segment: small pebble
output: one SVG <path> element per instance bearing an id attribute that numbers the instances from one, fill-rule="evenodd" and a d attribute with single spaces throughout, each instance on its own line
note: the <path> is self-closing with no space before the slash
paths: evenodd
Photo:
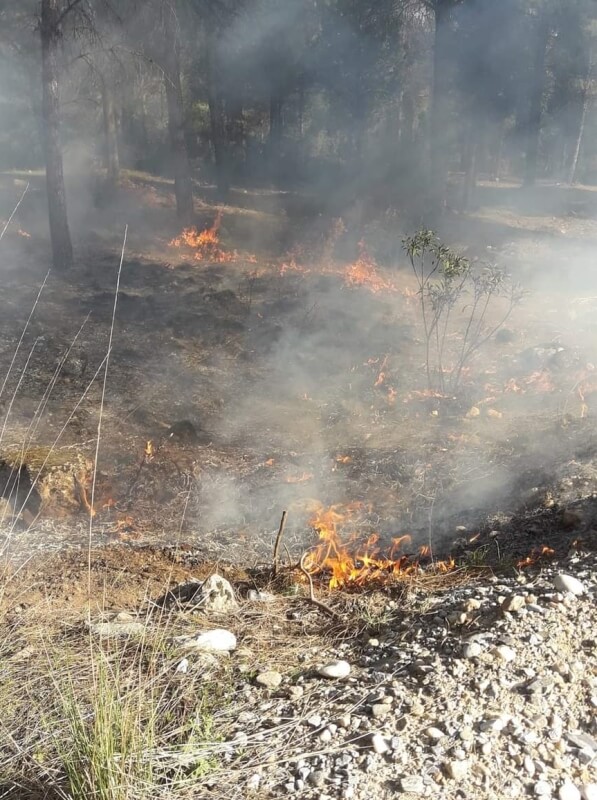
<path id="1" fill-rule="evenodd" d="M 516 656 L 516 653 L 514 649 L 506 645 L 501 644 L 492 649 L 492 653 L 505 663 L 508 663 L 514 660 Z"/>
<path id="2" fill-rule="evenodd" d="M 569 781 L 565 781 L 558 789 L 558 800 L 581 800 L 581 793 L 574 784 Z"/>
<path id="3" fill-rule="evenodd" d="M 457 761 L 450 761 L 445 764 L 445 769 L 448 776 L 455 780 L 462 780 L 468 774 L 470 767 L 470 762 L 466 760 L 459 760 Z"/>
<path id="4" fill-rule="evenodd" d="M 469 659 L 476 658 L 480 656 L 483 651 L 482 646 L 477 642 L 471 642 L 466 644 L 463 648 L 462 653 L 464 658 Z"/>
<path id="5" fill-rule="evenodd" d="M 270 670 L 258 674 L 255 679 L 256 683 L 268 689 L 273 690 L 277 689 L 282 682 L 282 676 L 278 671 Z"/>
<path id="6" fill-rule="evenodd" d="M 386 753 L 390 751 L 390 746 L 384 736 L 376 732 L 371 738 L 371 745 L 374 751 L 378 754 L 382 754 Z"/>
<path id="7" fill-rule="evenodd" d="M 417 775 L 411 775 L 409 776 L 403 776 L 400 780 L 400 788 L 403 793 L 418 794 L 423 794 L 425 791 L 425 787 L 421 776 Z"/>
<path id="8" fill-rule="evenodd" d="M 540 780 L 535 783 L 533 790 L 535 796 L 539 797 L 552 796 L 552 787 L 550 783 L 544 780 Z"/>

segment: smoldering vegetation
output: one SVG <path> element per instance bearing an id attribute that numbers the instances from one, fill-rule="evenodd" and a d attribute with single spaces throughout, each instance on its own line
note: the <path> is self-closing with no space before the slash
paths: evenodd
<path id="1" fill-rule="evenodd" d="M 130 226 L 120 285 L 98 472 L 96 530 L 159 539 L 188 538 L 227 558 L 266 553 L 283 508 L 289 510 L 288 541 L 311 542 L 310 522 L 327 507 L 352 508 L 350 528 L 391 538 L 410 533 L 414 543 L 449 551 L 459 538 L 498 530 L 514 518 L 591 502 L 597 351 L 594 250 L 596 225 L 593 47 L 595 14 L 589 2 L 448 0 L 394 2 L 238 0 L 221 3 L 163 0 L 85 0 L 75 4 L 43 1 L 40 27 L 37 2 L 0 5 L 3 26 L 0 129 L 1 215 L 7 219 L 25 186 L 30 186 L 2 242 L 0 275 L 7 302 L 2 323 L 2 368 L 8 369 L 32 300 L 51 263 L 51 274 L 6 384 L 2 445 L 69 445 L 92 457 L 101 399 L 101 379 L 91 381 L 106 355 L 123 224 Z M 432 227 L 448 247 L 435 270 L 428 252 L 420 262 L 422 284 L 409 263 L 402 239 Z M 88 362 L 83 375 L 63 365 L 41 412 L 37 404 L 81 324 L 77 342 Z M 198 433 L 193 442 L 166 436 L 170 426 L 187 419 Z M 490 268 L 509 275 L 505 282 L 484 295 Z M 75 513 L 64 524 L 65 538 L 76 539 Z M 509 287 L 522 286 L 508 316 Z M 471 265 L 470 283 L 460 270 L 459 254 Z M 462 360 L 475 336 L 480 345 Z"/>

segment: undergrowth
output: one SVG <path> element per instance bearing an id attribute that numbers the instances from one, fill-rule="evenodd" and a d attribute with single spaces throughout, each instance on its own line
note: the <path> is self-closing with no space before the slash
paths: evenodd
<path id="1" fill-rule="evenodd" d="M 506 273 L 494 266 L 479 266 L 442 244 L 434 232 L 424 229 L 404 240 L 404 247 L 417 283 L 425 345 L 425 363 L 428 391 L 443 394 L 456 393 L 459 389 L 472 358 L 505 323 L 523 295 L 520 287 L 513 283 Z"/>

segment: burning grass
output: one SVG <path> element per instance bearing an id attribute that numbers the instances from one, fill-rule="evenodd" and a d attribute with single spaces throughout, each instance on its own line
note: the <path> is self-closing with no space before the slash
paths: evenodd
<path id="1" fill-rule="evenodd" d="M 360 588 L 388 583 L 402 577 L 417 573 L 425 561 L 430 572 L 441 573 L 449 572 L 457 566 L 453 559 L 434 561 L 430 546 L 420 546 L 416 555 L 401 552 L 412 545 L 412 537 L 407 534 L 393 538 L 389 547 L 384 548 L 377 533 L 372 533 L 364 538 L 359 531 L 364 503 L 354 503 L 345 506 L 336 505 L 326 508 L 321 506 L 308 523 L 318 535 L 320 543 L 308 552 L 304 567 L 313 575 L 329 576 L 329 589 Z"/>

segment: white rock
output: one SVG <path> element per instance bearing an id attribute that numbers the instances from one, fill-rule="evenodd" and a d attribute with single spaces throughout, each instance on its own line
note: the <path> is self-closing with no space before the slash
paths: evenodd
<path id="1" fill-rule="evenodd" d="M 455 780 L 462 780 L 468 774 L 470 767 L 470 761 L 466 760 L 456 760 L 445 763 L 446 772 L 449 777 Z"/>
<path id="2" fill-rule="evenodd" d="M 351 666 L 347 661 L 339 660 L 338 661 L 332 662 L 320 667 L 316 670 L 317 674 L 322 677 L 334 679 L 342 679 L 347 677 L 351 671 Z"/>
<path id="3" fill-rule="evenodd" d="M 533 792 L 535 796 L 542 797 L 546 796 L 550 797 L 552 793 L 552 787 L 550 783 L 544 780 L 541 780 L 536 782 L 533 788 Z"/>
<path id="4" fill-rule="evenodd" d="M 218 652 L 229 652 L 235 650 L 237 643 L 236 636 L 231 632 L 225 629 L 212 629 L 204 632 L 190 638 L 185 638 L 182 643 L 185 648 L 205 651 Z"/>
<path id="5" fill-rule="evenodd" d="M 589 784 L 585 784 L 580 787 L 581 796 L 583 800 L 597 800 L 597 783 L 591 783 Z"/>
<path id="6" fill-rule="evenodd" d="M 371 740 L 371 744 L 374 751 L 378 754 L 383 754 L 389 752 L 391 748 L 385 737 L 378 733 L 372 735 Z"/>
<path id="7" fill-rule="evenodd" d="M 259 788 L 262 780 L 261 775 L 255 773 L 248 778 L 246 786 L 249 791 L 257 791 Z"/>
<path id="8" fill-rule="evenodd" d="M 502 611 L 513 613 L 520 611 L 526 604 L 526 600 L 524 596 L 520 595 L 511 595 L 506 597 L 501 604 Z"/>
<path id="9" fill-rule="evenodd" d="M 466 644 L 463 648 L 462 653 L 464 658 L 471 659 L 480 656 L 483 651 L 482 646 L 477 642 L 471 642 Z"/>
<path id="10" fill-rule="evenodd" d="M 269 603 L 275 601 L 275 595 L 269 592 L 258 590 L 250 589 L 247 594 L 247 599 L 252 602 Z"/>
<path id="11" fill-rule="evenodd" d="M 425 735 L 430 739 L 436 741 L 442 739 L 446 734 L 438 728 L 433 726 L 425 729 Z"/>
<path id="12" fill-rule="evenodd" d="M 178 664 L 176 668 L 176 672 L 179 673 L 186 674 L 188 671 L 189 665 L 189 661 L 187 658 L 183 658 Z"/>
<path id="13" fill-rule="evenodd" d="M 268 689 L 273 690 L 277 689 L 282 682 L 283 677 L 280 673 L 274 670 L 269 670 L 258 674 L 255 679 L 255 682 L 259 685 L 263 686 Z"/>
<path id="14" fill-rule="evenodd" d="M 574 784 L 573 784 L 567 780 L 558 788 L 558 800 L 581 800 L 581 793 Z"/>
<path id="15" fill-rule="evenodd" d="M 418 794 L 424 794 L 425 790 L 424 783 L 420 775 L 411 775 L 407 776 L 403 776 L 400 780 L 400 788 L 403 793 Z"/>
<path id="16" fill-rule="evenodd" d="M 532 758 L 528 754 L 524 756 L 523 765 L 525 770 L 529 777 L 533 777 L 535 773 L 536 769 L 535 770 L 535 765 Z"/>
<path id="17" fill-rule="evenodd" d="M 110 638 L 130 636 L 140 635 L 145 632 L 145 624 L 138 622 L 101 622 L 99 623 L 94 623 L 89 626 L 91 631 L 105 638 Z"/>
<path id="18" fill-rule="evenodd" d="M 555 577 L 553 581 L 555 589 L 562 592 L 567 592 L 577 596 L 584 594 L 586 591 L 584 584 L 576 578 L 572 576 L 563 573 L 559 573 Z"/>
<path id="19" fill-rule="evenodd" d="M 506 645 L 499 645 L 492 649 L 492 653 L 505 663 L 508 663 L 514 660 L 516 656 L 516 651 L 512 648 Z"/>
<path id="20" fill-rule="evenodd" d="M 201 606 L 206 612 L 219 613 L 229 613 L 236 610 L 238 606 L 231 584 L 224 578 L 216 574 L 214 574 L 204 581 L 198 594 L 195 598 Z"/>

